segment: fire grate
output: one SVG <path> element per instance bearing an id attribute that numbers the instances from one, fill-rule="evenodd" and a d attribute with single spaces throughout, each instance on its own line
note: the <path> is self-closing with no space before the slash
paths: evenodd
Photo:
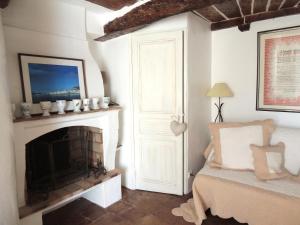
<path id="1" fill-rule="evenodd" d="M 57 130 L 44 135 L 32 141 L 26 145 L 26 170 L 27 192 L 27 202 L 29 205 L 40 201 L 48 200 L 50 192 L 56 190 L 73 183 L 81 179 L 89 177 L 92 173 L 96 177 L 107 173 L 103 165 L 103 152 L 102 133 L 100 129 L 85 127 L 69 127 Z"/>

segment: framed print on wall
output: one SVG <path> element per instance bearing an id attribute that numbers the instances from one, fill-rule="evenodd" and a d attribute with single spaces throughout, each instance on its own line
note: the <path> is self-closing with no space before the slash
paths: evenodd
<path id="1" fill-rule="evenodd" d="M 266 31 L 258 33 L 258 66 L 257 89 L 257 110 L 264 111 L 300 112 L 300 26 L 288 28 Z"/>
<path id="2" fill-rule="evenodd" d="M 64 58 L 58 57 L 24 54 L 19 53 L 19 59 L 22 87 L 23 97 L 23 101 L 29 102 L 33 103 L 34 108 L 39 108 L 38 104 L 42 101 L 47 101 L 56 102 L 56 100 L 63 100 L 70 101 L 74 99 L 82 99 L 87 97 L 85 74 L 84 60 L 80 59 Z"/>

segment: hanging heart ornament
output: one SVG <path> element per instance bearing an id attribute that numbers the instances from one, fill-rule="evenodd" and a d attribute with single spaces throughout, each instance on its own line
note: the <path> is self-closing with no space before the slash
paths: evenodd
<path id="1" fill-rule="evenodd" d="M 175 136 L 178 136 L 185 132 L 187 128 L 187 124 L 185 123 L 180 123 L 177 121 L 173 120 L 170 125 L 170 127 Z"/>

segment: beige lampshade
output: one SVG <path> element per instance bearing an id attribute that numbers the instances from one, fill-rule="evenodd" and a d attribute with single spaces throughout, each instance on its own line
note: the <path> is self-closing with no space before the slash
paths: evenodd
<path id="1" fill-rule="evenodd" d="M 226 83 L 216 83 L 208 92 L 206 95 L 210 97 L 232 97 L 233 95 L 233 93 L 229 87 Z"/>

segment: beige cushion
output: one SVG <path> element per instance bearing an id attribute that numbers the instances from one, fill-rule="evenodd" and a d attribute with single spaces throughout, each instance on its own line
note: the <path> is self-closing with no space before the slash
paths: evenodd
<path id="1" fill-rule="evenodd" d="M 209 126 L 212 138 L 212 143 L 214 150 L 214 160 L 210 164 L 211 166 L 216 167 L 231 169 L 246 170 L 254 170 L 252 153 L 250 148 L 250 144 L 263 145 L 269 145 L 270 141 L 271 135 L 274 129 L 274 124 L 272 120 L 265 120 L 263 121 L 256 121 L 244 123 L 211 123 Z"/>
<path id="2" fill-rule="evenodd" d="M 264 146 L 250 145 L 250 147 L 253 153 L 254 162 L 255 170 L 256 177 L 261 180 L 267 180 L 278 179 L 283 178 L 289 176 L 289 174 L 284 167 L 284 156 L 285 146 L 283 142 L 281 142 L 276 145 L 272 146 Z"/>

